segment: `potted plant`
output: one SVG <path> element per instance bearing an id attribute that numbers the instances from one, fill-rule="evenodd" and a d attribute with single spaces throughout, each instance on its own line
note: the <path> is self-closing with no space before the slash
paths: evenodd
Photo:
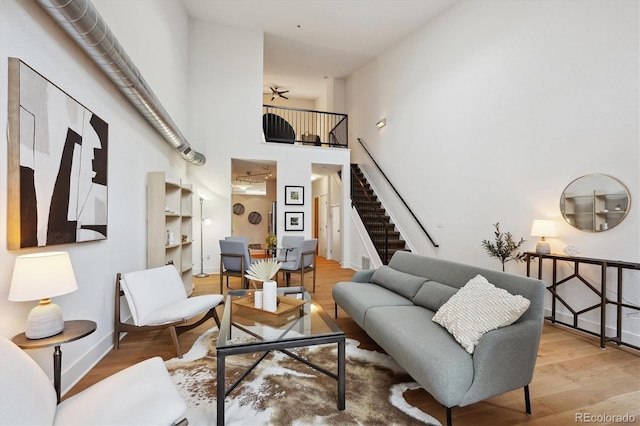
<path id="1" fill-rule="evenodd" d="M 525 254 L 517 252 L 515 251 L 526 241 L 522 238 L 516 243 L 513 239 L 512 233 L 508 232 L 504 233 L 500 231 L 499 223 L 494 223 L 495 230 L 494 234 L 495 236 L 494 242 L 487 240 L 482 240 L 482 246 L 488 253 L 490 257 L 498 258 L 502 265 L 502 270 L 505 271 L 505 263 L 511 260 L 515 260 L 517 262 L 524 261 Z"/>
<path id="2" fill-rule="evenodd" d="M 265 240 L 267 252 L 271 254 L 271 257 L 275 257 L 275 253 L 277 246 L 277 237 L 275 233 L 270 233 L 266 236 Z"/>

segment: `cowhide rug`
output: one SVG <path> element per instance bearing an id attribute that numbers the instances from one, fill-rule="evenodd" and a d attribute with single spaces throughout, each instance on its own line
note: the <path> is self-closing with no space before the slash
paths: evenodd
<path id="1" fill-rule="evenodd" d="M 231 425 L 441 425 L 436 419 L 407 403 L 403 396 L 404 391 L 420 387 L 387 355 L 357 348 L 360 342 L 347 338 L 346 351 L 346 408 L 343 412 L 337 409 L 337 385 L 336 381 L 280 352 L 272 352 L 254 370 L 226 399 L 226 424 Z M 191 349 L 182 359 L 174 358 L 165 363 L 188 406 L 187 416 L 190 425 L 213 425 L 216 421 L 216 351 L 215 346 L 218 330 L 215 326 L 200 336 Z M 336 371 L 336 344 L 330 344 L 296 349 L 291 351 L 330 371 Z M 226 358 L 227 387 L 231 384 L 260 354 L 230 356 Z"/>

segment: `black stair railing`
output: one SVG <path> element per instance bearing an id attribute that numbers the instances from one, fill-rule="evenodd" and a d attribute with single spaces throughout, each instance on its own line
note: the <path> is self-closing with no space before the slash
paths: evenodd
<path id="1" fill-rule="evenodd" d="M 431 243 L 433 247 L 438 248 L 439 246 L 432 237 L 426 229 L 400 194 L 387 176 L 378 164 L 361 139 L 357 138 L 358 141 L 364 150 L 370 158 L 380 173 L 384 178 L 387 182 L 398 198 L 402 203 L 420 228 Z"/>
<path id="2" fill-rule="evenodd" d="M 386 218 L 380 214 L 380 211 L 374 207 L 379 201 L 374 199 L 370 194 L 366 184 L 356 172 L 353 166 L 351 169 L 351 196 L 352 202 L 364 222 L 368 222 L 370 226 L 367 226 L 367 230 L 372 241 L 384 265 L 388 264 L 389 258 L 389 230 L 392 226 Z M 363 203 L 354 202 L 360 194 L 367 200 Z M 383 230 L 381 235 L 372 231 L 373 228 Z M 372 207 L 368 209 L 363 208 L 364 205 Z"/>

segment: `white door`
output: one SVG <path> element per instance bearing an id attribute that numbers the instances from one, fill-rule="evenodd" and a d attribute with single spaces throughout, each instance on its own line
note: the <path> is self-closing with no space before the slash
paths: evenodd
<path id="1" fill-rule="evenodd" d="M 328 257 L 327 248 L 327 213 L 327 195 L 323 195 L 318 198 L 318 254 L 324 257 Z"/>
<path id="2" fill-rule="evenodd" d="M 341 249 L 342 245 L 341 230 L 341 204 L 331 206 L 331 219 L 332 227 L 331 248 L 330 259 L 338 262 L 342 262 L 342 256 Z"/>

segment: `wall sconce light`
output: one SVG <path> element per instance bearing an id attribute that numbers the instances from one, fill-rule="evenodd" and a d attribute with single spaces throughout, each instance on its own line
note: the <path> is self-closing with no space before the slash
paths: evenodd
<path id="1" fill-rule="evenodd" d="M 378 128 L 382 128 L 382 127 L 386 126 L 386 118 L 384 118 L 382 119 L 376 123 L 376 125 Z"/>
<path id="2" fill-rule="evenodd" d="M 549 242 L 545 240 L 545 237 L 556 237 L 557 233 L 556 232 L 555 222 L 552 220 L 534 220 L 531 231 L 531 236 L 537 236 L 541 237 L 536 246 L 536 253 L 545 254 L 550 254 L 550 246 Z"/>
<path id="3" fill-rule="evenodd" d="M 39 305 L 33 308 L 29 314 L 27 321 L 25 334 L 28 339 L 39 339 L 49 337 L 61 333 L 65 327 L 61 307 L 51 302 L 50 298 L 70 293 L 78 288 L 68 252 L 47 252 L 20 256 L 16 258 L 8 300 L 13 301 L 27 301 L 40 300 Z"/>

